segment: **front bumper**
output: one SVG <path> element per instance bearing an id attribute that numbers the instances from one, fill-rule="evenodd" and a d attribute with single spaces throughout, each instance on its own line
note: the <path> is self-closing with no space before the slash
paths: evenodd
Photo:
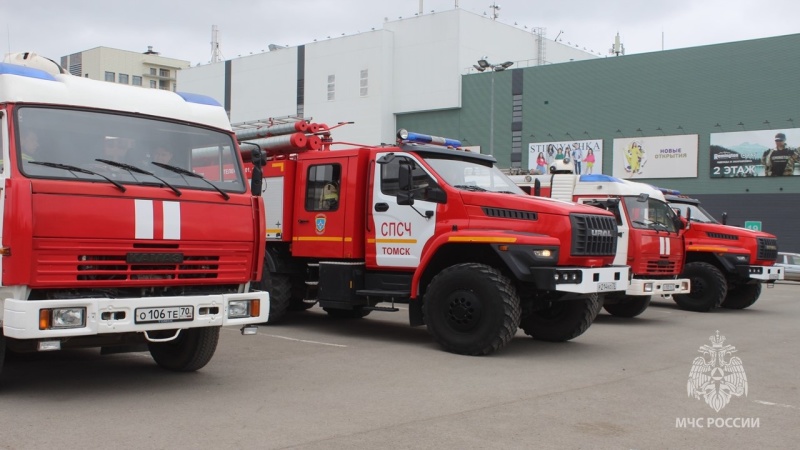
<path id="1" fill-rule="evenodd" d="M 533 281 L 539 289 L 544 290 L 565 292 L 581 294 L 602 293 L 628 290 L 630 266 L 611 266 L 598 268 L 576 267 L 558 267 L 530 267 L 530 279 L 522 281 Z"/>
<path id="2" fill-rule="evenodd" d="M 257 291 L 255 292 L 192 296 L 155 297 L 133 298 L 94 298 L 72 299 L 24 300 L 7 298 L 3 302 L 3 334 L 7 337 L 18 339 L 40 339 L 74 337 L 91 335 L 205 327 L 245 325 L 267 322 L 269 307 L 269 293 Z M 84 326 L 78 328 L 48 329 L 41 330 L 39 326 L 40 311 L 44 309 L 67 308 L 71 307 L 86 308 Z M 153 308 L 188 307 L 193 307 L 193 318 L 188 321 L 141 323 L 136 323 L 134 316 L 136 309 Z M 260 312 L 258 316 L 242 318 L 228 318 L 230 301 L 247 300 L 260 300 Z"/>
<path id="3" fill-rule="evenodd" d="M 663 295 L 686 294 L 690 292 L 690 279 L 671 279 L 667 280 L 661 279 L 639 279 L 635 278 L 631 280 L 630 285 L 626 291 L 626 295 L 642 296 L 657 295 Z"/>
<path id="4" fill-rule="evenodd" d="M 785 270 L 784 272 L 784 267 L 776 266 L 741 265 L 736 266 L 737 273 L 744 278 L 747 278 L 764 281 L 773 281 L 784 280 Z"/>

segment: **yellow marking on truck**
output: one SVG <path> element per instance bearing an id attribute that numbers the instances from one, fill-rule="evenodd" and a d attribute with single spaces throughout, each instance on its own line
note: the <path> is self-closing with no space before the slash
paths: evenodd
<path id="1" fill-rule="evenodd" d="M 267 228 L 266 233 L 270 234 L 271 233 L 279 233 L 283 230 L 279 229 L 268 229 Z"/>
<path id="2" fill-rule="evenodd" d="M 517 238 L 509 237 L 494 237 L 472 236 L 453 236 L 448 238 L 448 241 L 453 242 L 472 242 L 495 243 L 513 243 L 517 241 Z"/>
<path id="3" fill-rule="evenodd" d="M 297 236 L 293 238 L 296 241 L 303 241 L 326 242 L 343 242 L 345 239 L 342 237 L 334 237 L 312 236 Z"/>
<path id="4" fill-rule="evenodd" d="M 729 249 L 727 247 L 711 246 L 700 245 L 694 246 L 689 245 L 687 248 L 688 251 L 700 251 L 723 252 L 729 252 Z"/>
<path id="5" fill-rule="evenodd" d="M 282 173 L 284 170 L 285 163 L 283 162 L 275 162 L 271 164 L 272 169 L 273 168 L 279 168 Z"/>
<path id="6" fill-rule="evenodd" d="M 376 239 L 375 238 L 374 243 L 383 244 L 414 244 L 418 243 L 416 239 Z"/>

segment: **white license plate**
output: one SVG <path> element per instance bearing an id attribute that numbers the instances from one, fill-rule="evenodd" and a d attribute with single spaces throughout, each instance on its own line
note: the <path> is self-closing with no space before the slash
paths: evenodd
<path id="1" fill-rule="evenodd" d="M 179 306 L 175 307 L 153 308 L 137 308 L 135 311 L 135 323 L 164 323 L 184 321 L 189 321 L 193 320 L 193 306 Z"/>
<path id="2" fill-rule="evenodd" d="M 773 279 L 775 280 L 779 279 L 779 274 L 775 273 L 771 273 L 770 275 L 769 273 L 769 279 Z"/>
<path id="3" fill-rule="evenodd" d="M 615 282 L 599 282 L 597 286 L 597 292 L 613 291 L 617 289 L 616 284 Z"/>
<path id="4" fill-rule="evenodd" d="M 673 284 L 663 284 L 662 287 L 664 291 L 674 291 L 675 289 L 675 285 Z"/>

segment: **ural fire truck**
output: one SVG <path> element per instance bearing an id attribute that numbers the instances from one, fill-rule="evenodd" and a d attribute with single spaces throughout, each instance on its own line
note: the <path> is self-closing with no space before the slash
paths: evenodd
<path id="1" fill-rule="evenodd" d="M 148 350 L 158 365 L 174 371 L 194 371 L 204 366 L 214 355 L 221 326 L 241 325 L 243 334 L 254 334 L 255 324 L 266 321 L 270 303 L 266 292 L 248 292 L 250 280 L 260 280 L 265 241 L 263 201 L 251 194 L 245 178 L 237 144 L 223 107 L 208 97 L 94 81 L 70 75 L 54 62 L 31 53 L 9 55 L 0 66 L 0 144 L 2 151 L 0 202 L 2 247 L 0 289 L 0 370 L 4 351 L 28 352 L 80 347 L 101 347 L 105 351 Z M 172 155 L 168 162 L 155 162 L 152 155 L 161 146 Z"/>
<path id="2" fill-rule="evenodd" d="M 550 175 L 516 175 L 510 177 L 524 190 L 532 194 L 596 206 L 612 212 L 617 220 L 619 235 L 615 264 L 625 264 L 630 266 L 630 285 L 625 292 L 605 294 L 604 309 L 612 315 L 623 317 L 636 317 L 648 307 L 652 295 L 665 295 L 686 294 L 690 292 L 690 282 L 688 278 L 679 278 L 685 260 L 683 230 L 683 224 L 666 202 L 662 192 L 646 184 L 623 180 L 606 175 L 577 175 L 573 173 L 571 162 L 567 158 L 555 162 Z"/>
<path id="3" fill-rule="evenodd" d="M 784 268 L 774 265 L 778 255 L 778 244 L 776 236 L 764 232 L 726 225 L 724 213 L 722 224 L 700 206 L 699 200 L 683 195 L 677 191 L 664 189 L 667 200 L 672 207 L 680 212 L 681 216 L 688 226 L 685 236 L 686 242 L 686 263 L 682 276 L 689 278 L 692 284 L 691 293 L 672 296 L 681 309 L 696 311 L 709 311 L 718 307 L 734 309 L 744 309 L 754 304 L 761 294 L 762 283 L 772 287 L 775 281 L 784 279 Z"/>
<path id="4" fill-rule="evenodd" d="M 317 302 L 329 316 L 337 318 L 361 318 L 373 311 L 398 311 L 393 302 L 407 300 L 411 326 L 425 325 L 444 350 L 466 355 L 486 355 L 503 348 L 520 327 L 533 338 L 559 342 L 577 337 L 589 327 L 599 310 L 598 293 L 627 290 L 628 266 L 612 266 L 617 244 L 617 229 L 613 214 L 596 208 L 530 197 L 520 190 L 495 165 L 494 157 L 461 150 L 459 141 L 400 131 L 397 145 L 372 147 L 332 143 L 328 126 L 309 124 L 323 134 L 303 134 L 304 122 L 290 124 L 237 129 L 238 139 L 256 144 L 267 154 L 264 176 L 267 202 L 267 252 L 262 287 L 271 286 L 271 320 L 279 318 L 288 308 L 303 309 Z"/>

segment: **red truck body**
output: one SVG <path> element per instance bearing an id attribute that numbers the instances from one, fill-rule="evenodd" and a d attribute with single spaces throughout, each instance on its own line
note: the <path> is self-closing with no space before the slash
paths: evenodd
<path id="1" fill-rule="evenodd" d="M 474 355 L 491 353 L 505 346 L 519 326 L 532 336 L 548 340 L 567 340 L 584 333 L 599 309 L 598 294 L 627 289 L 628 267 L 613 265 L 617 230 L 612 214 L 594 208 L 527 196 L 494 166 L 494 157 L 403 138 L 396 146 L 340 145 L 333 150 L 326 126 L 320 148 L 305 149 L 280 141 L 278 151 L 262 140 L 268 158 L 263 168 L 267 203 L 267 253 L 264 286 L 271 287 L 271 316 L 275 321 L 288 309 L 303 309 L 317 302 L 332 317 L 362 317 L 374 310 L 397 310 L 378 304 L 407 300 L 411 325 L 425 325 L 447 351 Z M 237 131 L 241 141 L 261 139 L 256 132 Z M 334 187 L 336 192 L 335 205 L 325 204 Z"/>

